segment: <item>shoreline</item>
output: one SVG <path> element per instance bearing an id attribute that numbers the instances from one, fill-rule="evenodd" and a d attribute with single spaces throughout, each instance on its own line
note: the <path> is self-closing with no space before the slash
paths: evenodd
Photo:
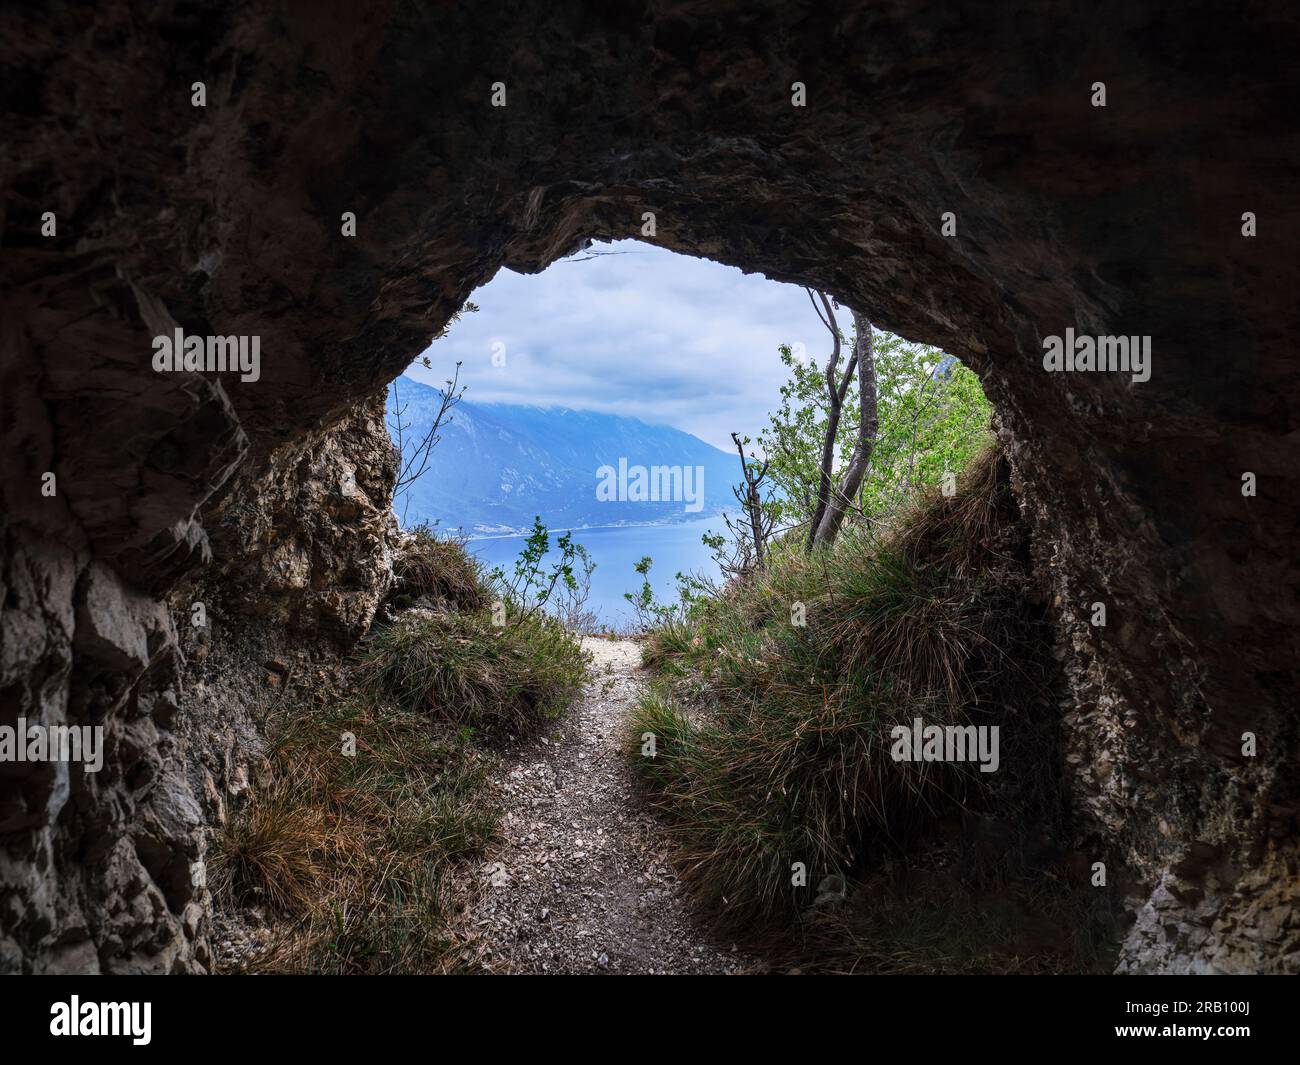
<path id="1" fill-rule="evenodd" d="M 688 521 L 637 522 L 623 524 L 591 525 L 547 529 L 552 535 L 591 531 L 601 531 L 621 529 L 650 528 L 667 528 L 679 526 L 687 526 L 701 522 L 709 521 L 731 512 L 727 511 L 720 511 L 712 515 L 694 518 Z M 524 539 L 532 532 L 528 530 L 472 535 L 465 538 L 465 543 L 471 543 L 514 538 Z"/>

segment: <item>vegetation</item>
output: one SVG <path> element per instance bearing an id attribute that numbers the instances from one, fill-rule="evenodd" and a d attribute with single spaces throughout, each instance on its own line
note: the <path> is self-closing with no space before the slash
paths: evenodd
<path id="1" fill-rule="evenodd" d="M 851 500 L 850 515 L 875 524 L 894 514 L 912 492 L 942 485 L 945 472 L 955 477 L 989 442 L 991 407 L 975 374 L 956 360 L 931 346 L 916 344 L 872 327 L 864 318 L 854 316 L 861 333 L 870 332 L 871 384 L 876 393 L 869 465 Z M 779 355 L 792 374 L 781 390 L 781 402 L 759 442 L 770 460 L 769 477 L 776 489 L 769 504 L 779 529 L 807 528 L 815 517 L 822 477 L 822 451 L 833 416 L 823 369 L 784 346 Z M 834 422 L 832 476 L 841 483 L 860 444 L 860 418 L 851 414 L 861 410 L 859 378 L 848 372 L 841 378 L 843 415 Z M 863 338 L 855 332 L 851 345 L 856 352 Z"/>
<path id="2" fill-rule="evenodd" d="M 457 609 L 410 610 L 370 637 L 355 678 L 370 697 L 429 712 L 437 719 L 499 733 L 528 734 L 562 712 L 585 683 L 586 660 L 577 639 L 562 621 L 544 609 L 558 603 L 580 613 L 590 568 L 574 573 L 578 564 L 587 562 L 584 550 L 562 535 L 560 558 L 548 567 L 549 533 L 538 521 L 517 562 L 513 581 L 497 569 L 484 578 L 461 542 L 437 538 L 426 526 L 414 531 L 394 568 L 404 586 Z"/>
<path id="3" fill-rule="evenodd" d="M 527 620 L 540 613 L 548 613 L 569 629 L 583 631 L 594 626 L 594 617 L 585 610 L 594 566 L 585 547 L 573 541 L 571 532 L 564 533 L 555 540 L 559 556 L 548 562 L 550 551 L 550 533 L 539 517 L 535 515 L 533 527 L 510 574 L 496 566 L 489 574 L 489 579 L 504 600 L 517 606 L 522 619 Z"/>
<path id="4" fill-rule="evenodd" d="M 911 971 L 1089 969 L 1098 963 L 1106 917 L 1092 912 L 1085 879 L 1072 875 L 1054 840 L 1065 839 L 1065 805 L 1058 789 L 1050 632 L 1026 585 L 1026 546 L 1003 463 L 988 449 L 963 473 L 951 497 L 922 489 L 883 529 L 852 523 L 833 547 L 807 554 L 800 536 L 774 541 L 765 570 L 694 601 L 649 637 L 645 658 L 659 673 L 632 723 L 637 766 L 651 803 L 672 827 L 683 877 L 725 928 L 778 935 L 776 955 L 818 968 Z M 900 761 L 891 758 L 891 729 L 919 718 L 928 723 L 1001 725 L 1001 771 L 984 775 L 972 763 Z M 1022 933 L 1069 911 L 1066 936 L 1030 943 Z"/>
<path id="5" fill-rule="evenodd" d="M 482 576 L 463 545 L 422 528 L 408 536 L 395 566 L 401 599 L 433 604 L 401 612 L 370 637 L 353 669 L 323 690 L 296 691 L 266 723 L 272 740 L 270 771 L 238 808 L 213 846 L 213 888 L 232 907 L 259 907 L 274 924 L 270 943 L 242 967 L 255 972 L 395 973 L 472 971 L 480 967 L 472 940 L 456 928 L 465 893 L 454 886 L 474 879 L 466 868 L 492 839 L 499 813 L 487 781 L 494 759 L 480 741 L 531 732 L 563 712 L 585 681 L 586 660 L 578 640 L 552 616 L 534 609 L 537 596 L 524 602 Z"/>
<path id="6" fill-rule="evenodd" d="M 403 606 L 411 606 L 419 597 L 429 597 L 438 603 L 456 610 L 474 611 L 486 606 L 490 598 L 489 591 L 479 572 L 479 568 L 461 540 L 439 538 L 431 527 L 421 524 L 408 532 L 393 565 L 396 592 Z"/>
<path id="7" fill-rule="evenodd" d="M 490 611 L 464 613 L 422 612 L 395 622 L 371 638 L 358 673 L 358 681 L 371 698 L 392 700 L 405 707 L 426 711 L 440 720 L 512 734 L 528 734 L 560 714 L 585 682 L 586 664 L 579 644 L 559 622 L 542 613 L 515 617 L 512 610 L 503 626 L 496 624 Z"/>
<path id="8" fill-rule="evenodd" d="M 266 949 L 247 963 L 248 971 L 349 973 L 448 972 L 475 968 L 471 952 L 449 928 L 461 902 L 452 888 L 458 863 L 481 852 L 493 834 L 499 812 L 485 785 L 492 760 L 474 747 L 468 731 L 432 726 L 427 716 L 396 706 L 343 697 L 309 713 L 291 711 L 275 721 L 269 784 L 256 789 L 216 842 L 212 864 L 214 891 L 238 905 L 263 907 L 279 928 Z M 355 737 L 355 755 L 344 754 L 348 735 Z"/>

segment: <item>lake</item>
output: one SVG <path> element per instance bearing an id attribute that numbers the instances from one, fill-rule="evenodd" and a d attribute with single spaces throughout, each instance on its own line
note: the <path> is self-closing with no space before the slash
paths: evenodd
<path id="1" fill-rule="evenodd" d="M 591 577 L 591 591 L 587 606 L 599 621 L 612 628 L 623 628 L 636 621 L 634 612 L 623 596 L 627 592 L 637 593 L 642 580 L 633 567 L 645 555 L 654 559 L 649 576 L 658 603 L 678 603 L 675 574 L 679 572 L 717 578 L 720 572 L 700 538 L 707 532 L 726 531 L 722 514 L 710 518 L 668 525 L 592 528 L 573 531 L 574 542 L 585 547 L 596 567 Z M 471 540 L 466 547 L 489 569 L 499 565 L 509 577 L 526 540 L 522 535 Z M 565 530 L 551 530 L 551 545 Z M 560 553 L 553 548 L 547 561 L 557 560 Z"/>

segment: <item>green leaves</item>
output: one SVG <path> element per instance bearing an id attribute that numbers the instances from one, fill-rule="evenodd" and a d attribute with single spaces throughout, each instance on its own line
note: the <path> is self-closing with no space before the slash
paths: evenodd
<path id="1" fill-rule="evenodd" d="M 945 472 L 959 473 L 988 437 L 992 409 L 974 372 L 938 349 L 877 330 L 874 341 L 878 396 L 879 428 L 869 470 L 856 501 L 866 519 L 881 519 L 896 509 L 910 489 L 939 485 Z M 771 505 L 781 529 L 809 520 L 815 506 L 819 476 L 819 454 L 827 423 L 825 384 L 821 367 L 796 359 L 788 346 L 780 348 L 780 358 L 792 373 L 781 389 L 781 402 L 759 440 L 771 460 L 770 475 L 780 490 Z M 846 394 L 836 442 L 836 472 L 846 466 L 856 439 L 858 402 L 856 380 Z"/>
<path id="2" fill-rule="evenodd" d="M 533 527 L 515 564 L 513 580 L 508 580 L 503 570 L 496 566 L 488 577 L 524 620 L 548 608 L 562 616 L 573 616 L 581 612 L 586 601 L 591 575 L 595 567 L 585 547 L 572 541 L 572 532 L 565 532 L 554 541 L 560 556 L 548 565 L 546 560 L 550 550 L 550 533 L 539 516 L 535 516 Z"/>

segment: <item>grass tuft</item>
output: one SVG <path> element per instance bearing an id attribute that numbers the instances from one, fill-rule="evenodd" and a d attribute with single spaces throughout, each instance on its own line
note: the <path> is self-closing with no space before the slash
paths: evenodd
<path id="1" fill-rule="evenodd" d="M 774 546 L 766 571 L 693 604 L 688 620 L 650 634 L 643 657 L 659 674 L 634 713 L 635 762 L 650 804 L 671 826 L 682 876 L 727 931 L 800 932 L 802 957 L 811 951 L 833 968 L 852 967 L 853 943 L 882 942 L 879 929 L 851 906 L 827 920 L 827 890 L 869 882 L 884 867 L 950 867 L 959 873 L 944 895 L 917 887 L 923 876 L 889 890 L 901 900 L 896 911 L 960 914 L 971 932 L 942 957 L 931 940 L 894 943 L 887 956 L 914 954 L 905 962 L 859 950 L 861 963 L 874 971 L 902 971 L 931 962 L 935 971 L 1090 965 L 1099 953 L 1053 943 L 1029 960 L 1003 948 L 1012 937 L 996 921 L 974 920 L 973 900 L 1002 893 L 1030 911 L 1058 913 L 1072 903 L 1055 889 L 1070 880 L 1054 865 L 1062 856 L 1026 833 L 1064 839 L 1065 802 L 1058 783 L 1052 634 L 1028 580 L 1028 547 L 1004 461 L 990 450 L 972 462 L 951 499 L 930 493 L 911 502 L 882 533 L 846 530 L 834 547 L 809 556 L 790 540 Z M 975 764 L 893 760 L 891 730 L 916 718 L 938 725 L 1000 725 L 1001 770 L 982 775 Z M 1005 847 L 1015 858 L 976 882 L 968 874 L 972 824 L 1012 825 Z M 655 757 L 642 755 L 645 732 L 655 735 Z"/>
<path id="2" fill-rule="evenodd" d="M 356 678 L 373 699 L 389 699 L 405 707 L 430 713 L 437 719 L 472 727 L 527 735 L 554 718 L 567 707 L 585 682 L 587 662 L 579 642 L 555 620 L 543 614 L 508 619 L 506 626 L 495 626 L 488 612 L 467 613 L 412 612 L 379 632 L 367 644 Z"/>
<path id="3" fill-rule="evenodd" d="M 492 759 L 472 746 L 468 732 L 432 729 L 426 718 L 395 707 L 345 699 L 322 711 L 276 721 L 269 785 L 255 790 L 215 843 L 210 861 L 214 893 L 228 905 L 265 908 L 280 929 L 267 950 L 247 964 L 247 971 L 357 973 L 454 971 L 474 967 L 465 943 L 447 930 L 458 904 L 446 884 L 460 862 L 480 854 L 494 834 L 499 812 L 486 783 Z M 349 735 L 355 740 L 355 755 L 347 754 Z"/>
<path id="4" fill-rule="evenodd" d="M 439 538 L 428 525 L 420 525 L 404 534 L 393 562 L 395 582 L 394 594 L 415 600 L 426 596 L 444 607 L 460 611 L 475 611 L 486 607 L 490 598 L 482 581 L 478 564 L 459 540 Z"/>

